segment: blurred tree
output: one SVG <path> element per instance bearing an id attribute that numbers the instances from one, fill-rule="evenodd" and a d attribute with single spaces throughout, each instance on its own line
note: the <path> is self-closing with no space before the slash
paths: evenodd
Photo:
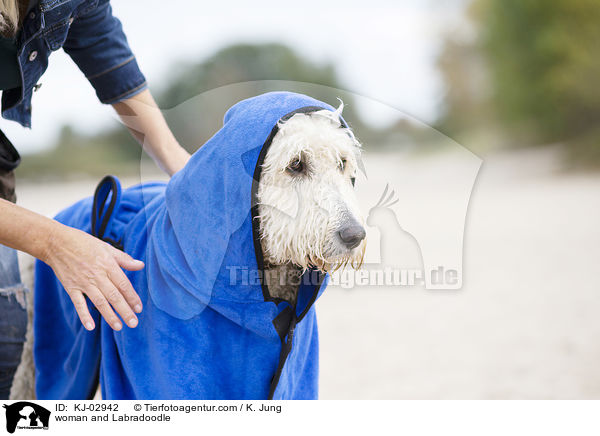
<path id="1" fill-rule="evenodd" d="M 62 128 L 54 146 L 40 152 L 24 156 L 21 164 L 17 169 L 18 177 L 63 179 L 72 176 L 88 175 L 98 177 L 108 174 L 108 173 L 122 177 L 139 171 L 141 149 L 125 128 L 121 126 L 96 135 L 88 135 L 77 132 L 71 126 L 67 125 Z"/>
<path id="2" fill-rule="evenodd" d="M 473 0 L 468 10 L 468 16 L 475 27 L 475 38 L 465 42 L 449 38 L 438 61 L 447 86 L 444 115 L 439 124 L 453 134 L 472 129 L 479 124 L 494 119 L 507 137 L 506 142 L 528 144 L 561 142 L 567 144 L 572 157 L 600 162 L 600 88 L 595 84 L 600 74 L 600 57 L 596 54 L 600 43 L 600 0 Z M 489 91 L 482 87 L 479 75 L 482 71 L 489 78 Z"/>
<path id="3" fill-rule="evenodd" d="M 459 135 L 462 130 L 475 128 L 474 123 L 481 124 L 483 120 L 490 118 L 489 98 L 490 88 L 488 73 L 482 53 L 473 41 L 455 36 L 448 36 L 445 40 L 441 53 L 438 59 L 438 67 L 444 79 L 445 86 L 444 97 L 441 110 L 441 116 L 437 126 L 442 130 L 453 135 Z"/>
<path id="4" fill-rule="evenodd" d="M 158 103 L 163 110 L 168 122 L 181 144 L 193 152 L 220 128 L 225 111 L 238 101 L 267 91 L 286 90 L 305 93 L 336 106 L 338 96 L 345 102 L 344 118 L 358 131 L 361 138 L 369 137 L 370 130 L 361 121 L 354 109 L 352 94 L 344 91 L 331 64 L 316 64 L 303 57 L 288 47 L 280 44 L 240 44 L 224 48 L 206 59 L 194 64 L 175 66 L 163 89 L 153 89 Z M 120 126 L 100 134 L 86 135 L 78 134 L 68 126 L 63 129 L 55 148 L 34 155 L 26 156 L 19 170 L 21 176 L 35 177 L 48 176 L 62 177 L 71 172 L 85 173 L 95 176 L 109 172 L 116 174 L 139 172 L 140 149 L 124 127 Z"/>
<path id="5" fill-rule="evenodd" d="M 472 144 L 478 150 L 496 147 L 502 145 L 503 133 L 498 127 L 497 115 L 492 99 L 493 91 L 490 70 L 485 53 L 481 46 L 480 30 L 482 9 L 480 0 L 475 0 L 469 4 L 460 24 L 448 30 L 444 38 L 442 48 L 437 60 L 437 65 L 443 79 L 444 91 L 439 117 L 435 125 L 437 129 L 463 144 Z"/>
<path id="6" fill-rule="evenodd" d="M 170 126 L 184 147 L 193 152 L 220 128 L 225 111 L 238 101 L 264 92 L 280 90 L 300 92 L 337 106 L 337 98 L 342 98 L 345 104 L 344 118 L 361 131 L 361 137 L 367 130 L 354 110 L 352 95 L 339 89 L 343 87 L 338 79 L 333 66 L 327 63 L 322 65 L 314 63 L 303 57 L 287 46 L 275 43 L 254 45 L 246 44 L 233 45 L 218 51 L 207 59 L 192 65 L 183 65 L 178 68 L 181 72 L 174 75 L 168 86 L 159 93 L 157 99 L 162 108 L 175 108 L 165 113 Z"/>
<path id="7" fill-rule="evenodd" d="M 168 87 L 160 94 L 159 101 L 161 106 L 172 107 L 198 94 L 223 86 L 243 82 L 263 80 L 280 80 L 306 82 L 332 87 L 339 87 L 339 83 L 332 64 L 318 65 L 302 57 L 290 48 L 282 44 L 271 43 L 259 45 L 239 44 L 230 46 L 218 51 L 207 59 L 193 65 L 183 66 L 181 73 L 174 76 Z"/>
<path id="8" fill-rule="evenodd" d="M 600 121 L 600 87 L 596 85 L 600 72 L 600 58 L 597 51 L 600 46 L 600 2 L 596 0 L 480 0 L 482 7 L 482 20 L 483 44 L 491 70 L 495 90 L 494 97 L 499 113 L 506 122 L 518 128 L 534 129 L 540 140 L 547 141 L 569 138 L 589 129 L 597 128 Z"/>

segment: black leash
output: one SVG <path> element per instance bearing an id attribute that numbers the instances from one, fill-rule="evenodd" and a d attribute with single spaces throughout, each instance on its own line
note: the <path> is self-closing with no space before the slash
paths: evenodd
<path id="1" fill-rule="evenodd" d="M 116 241 L 104 235 L 110 232 L 110 226 L 115 208 L 120 204 L 121 194 L 121 185 L 117 178 L 108 174 L 100 182 L 96 188 L 93 201 L 91 225 L 91 234 L 100 239 L 123 251 L 123 245 L 122 240 Z M 110 201 L 107 207 L 106 204 L 110 196 Z"/>

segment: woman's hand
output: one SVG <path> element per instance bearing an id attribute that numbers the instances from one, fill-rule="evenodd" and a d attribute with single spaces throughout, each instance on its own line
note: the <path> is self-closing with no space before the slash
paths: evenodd
<path id="1" fill-rule="evenodd" d="M 86 233 L 64 225 L 0 198 L 0 244 L 25 252 L 43 261 L 51 267 L 69 295 L 85 328 L 91 331 L 95 326 L 89 312 L 84 295 L 88 297 L 113 329 L 119 330 L 123 327 L 113 308 L 131 328 L 139 322 L 134 312 L 140 313 L 142 309 L 141 301 L 121 268 L 133 271 L 142 270 L 144 264 L 104 242 Z M 46 310 L 59 310 L 49 306 Z"/>
<path id="2" fill-rule="evenodd" d="M 82 323 L 87 330 L 92 330 L 95 326 L 88 309 L 85 297 L 86 295 L 114 330 L 121 330 L 122 324 L 113 310 L 117 312 L 130 328 L 137 327 L 138 319 L 134 312 L 141 313 L 142 303 L 122 269 L 136 271 L 144 268 L 144 263 L 100 240 L 84 232 L 62 225 L 54 228 L 42 259 L 52 268 L 71 299 Z"/>

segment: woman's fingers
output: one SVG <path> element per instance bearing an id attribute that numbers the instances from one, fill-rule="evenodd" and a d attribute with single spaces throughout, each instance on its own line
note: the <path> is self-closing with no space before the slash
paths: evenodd
<path id="1" fill-rule="evenodd" d="M 114 251 L 115 259 L 120 266 L 125 269 L 131 271 L 136 271 L 140 270 L 144 268 L 144 264 L 141 260 L 136 260 L 126 253 L 115 248 Z"/>
<path id="2" fill-rule="evenodd" d="M 114 286 L 118 289 L 125 299 L 128 305 L 137 313 L 141 313 L 142 309 L 142 302 L 124 272 L 118 267 L 108 271 L 108 277 Z M 132 326 L 128 322 L 128 325 Z M 118 312 L 122 315 L 120 311 Z"/>
<path id="3" fill-rule="evenodd" d="M 74 291 L 69 293 L 68 293 L 73 303 L 80 320 L 84 326 L 88 330 L 93 330 L 95 326 L 94 321 L 89 312 L 86 300 L 82 292 L 78 291 Z"/>
<path id="4" fill-rule="evenodd" d="M 86 292 L 86 294 L 92 303 L 98 310 L 102 316 L 111 328 L 118 331 L 122 329 L 122 323 L 114 312 L 111 306 L 108 301 L 104 296 L 102 292 L 97 288 L 90 286 Z"/>
<path id="5" fill-rule="evenodd" d="M 113 309 L 119 314 L 121 318 L 129 327 L 133 328 L 137 326 L 138 322 L 137 317 L 130 306 L 126 301 L 119 289 L 106 277 L 101 277 L 96 284 L 96 285 Z M 120 330 L 120 321 L 118 324 L 114 324 L 107 319 L 110 325 L 117 330 Z M 116 325 L 119 328 L 115 328 Z"/>

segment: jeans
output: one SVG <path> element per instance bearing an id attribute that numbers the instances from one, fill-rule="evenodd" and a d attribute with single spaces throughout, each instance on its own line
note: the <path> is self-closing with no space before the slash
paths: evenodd
<path id="1" fill-rule="evenodd" d="M 16 250 L 0 245 L 0 400 L 8 399 L 15 372 L 20 362 L 27 328 L 27 314 L 25 304 L 25 286 L 21 283 Z"/>

